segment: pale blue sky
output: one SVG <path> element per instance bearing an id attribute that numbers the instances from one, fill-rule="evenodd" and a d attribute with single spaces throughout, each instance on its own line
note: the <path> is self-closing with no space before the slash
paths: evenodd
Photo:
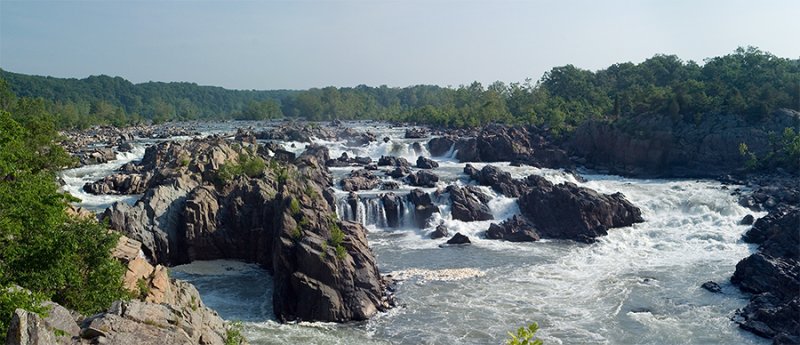
<path id="1" fill-rule="evenodd" d="M 619 62 L 638 62 L 657 53 L 675 54 L 688 61 L 730 53 L 738 46 L 753 45 L 782 57 L 800 58 L 800 1 L 697 1 L 424 1 L 0 1 L 0 68 L 21 73 L 81 78 L 99 74 L 118 76 L 134 81 L 183 81 L 241 89 L 265 89 L 368 85 L 406 86 L 418 84 L 459 85 L 476 80 L 486 84 L 496 80 L 512 82 L 538 78 L 551 67 L 568 64 L 594 70 Z"/>

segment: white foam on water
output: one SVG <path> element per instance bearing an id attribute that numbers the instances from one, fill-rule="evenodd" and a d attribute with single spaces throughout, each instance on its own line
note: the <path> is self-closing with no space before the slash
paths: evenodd
<path id="1" fill-rule="evenodd" d="M 87 183 L 94 182 L 104 177 L 112 174 L 123 165 L 130 162 L 141 160 L 144 155 L 145 147 L 141 145 L 135 144 L 131 152 L 121 152 L 117 153 L 117 159 L 102 164 L 88 165 L 76 168 L 64 170 L 58 175 L 65 182 L 61 189 L 82 200 L 76 206 L 84 207 L 91 210 L 99 212 L 117 201 L 134 202 L 138 200 L 139 196 L 119 195 L 94 195 L 87 193 L 83 190 L 83 186 Z"/>

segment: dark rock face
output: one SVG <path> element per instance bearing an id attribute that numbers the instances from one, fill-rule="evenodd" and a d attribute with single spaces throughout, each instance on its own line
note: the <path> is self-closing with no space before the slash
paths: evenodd
<path id="1" fill-rule="evenodd" d="M 109 161 L 116 159 L 116 153 L 113 149 L 109 147 L 103 148 L 97 148 L 81 152 L 78 156 L 81 165 L 89 165 L 106 163 Z"/>
<path id="2" fill-rule="evenodd" d="M 334 198 L 331 190 L 332 178 L 324 163 L 328 158 L 328 149 L 311 147 L 293 162 L 265 170 L 260 178 L 238 176 L 230 181 L 211 183 L 218 167 L 237 158 L 239 154 L 228 142 L 217 137 L 178 144 L 167 144 L 149 153 L 135 169 L 143 173 L 154 173 L 151 186 L 134 206 L 117 202 L 103 214 L 111 227 L 142 243 L 142 250 L 155 263 L 178 264 L 192 261 L 229 258 L 258 263 L 271 269 L 275 277 L 274 310 L 279 320 L 336 321 L 363 320 L 392 305 L 385 292 L 385 284 L 380 276 L 372 253 L 368 247 L 364 228 L 358 224 L 337 221 L 331 217 Z M 353 173 L 353 177 L 364 178 L 372 172 L 360 170 Z M 344 239 L 333 242 L 331 233 L 344 232 Z M 187 154 L 190 164 L 184 166 L 179 163 Z"/>
<path id="3" fill-rule="evenodd" d="M 387 224 L 390 227 L 398 227 L 400 224 L 400 215 L 403 214 L 404 208 L 403 204 L 399 197 L 392 193 L 387 193 L 381 196 L 381 200 L 383 205 L 386 216 Z"/>
<path id="4" fill-rule="evenodd" d="M 774 112 L 765 123 L 754 126 L 734 117 L 704 117 L 700 123 L 673 122 L 669 116 L 648 114 L 634 118 L 624 124 L 616 125 L 599 122 L 588 122 L 577 128 L 570 144 L 575 154 L 584 158 L 590 167 L 605 168 L 615 173 L 638 176 L 715 177 L 744 167 L 745 159 L 738 151 L 739 143 L 745 143 L 752 152 L 761 157 L 770 150 L 770 132 L 781 133 L 785 127 L 800 128 L 800 113 L 785 109 Z"/>
<path id="5" fill-rule="evenodd" d="M 439 164 L 435 161 L 431 159 L 423 157 L 424 156 L 419 156 L 416 162 L 416 164 L 417 168 L 424 169 L 429 169 L 438 168 Z"/>
<path id="6" fill-rule="evenodd" d="M 715 282 L 711 281 L 710 281 L 703 283 L 701 286 L 702 288 L 707 290 L 710 292 L 715 293 L 719 293 L 722 291 L 720 286 Z"/>
<path id="7" fill-rule="evenodd" d="M 731 282 L 743 291 L 754 294 L 747 306 L 737 312 L 740 327 L 761 336 L 773 339 L 773 343 L 797 344 L 800 339 L 800 283 L 800 207 L 784 205 L 772 211 L 766 216 L 757 220 L 744 237 L 747 242 L 760 244 L 758 252 L 740 261 L 736 266 L 736 270 L 731 278 Z"/>
<path id="8" fill-rule="evenodd" d="M 423 128 L 410 128 L 405 131 L 405 133 L 404 138 L 409 139 L 416 139 L 425 138 L 427 135 L 427 131 Z"/>
<path id="9" fill-rule="evenodd" d="M 417 227 L 422 228 L 426 226 L 428 220 L 432 214 L 440 212 L 438 206 L 434 205 L 430 195 L 419 189 L 413 189 L 407 197 L 412 204 L 415 205 L 414 213 L 414 217 Z"/>
<path id="10" fill-rule="evenodd" d="M 431 240 L 432 239 L 437 239 L 445 237 L 449 235 L 449 232 L 446 226 L 439 224 L 435 229 L 430 235 Z"/>
<path id="11" fill-rule="evenodd" d="M 85 184 L 83 190 L 88 193 L 97 195 L 110 194 L 121 194 L 125 195 L 134 194 L 142 194 L 148 187 L 152 174 L 115 174 L 113 175 L 107 176 L 100 180 L 95 182 Z"/>
<path id="12" fill-rule="evenodd" d="M 493 187 L 492 188 L 496 191 L 510 197 L 519 197 L 530 188 L 525 181 L 513 179 L 510 173 L 501 171 L 499 168 L 491 165 L 486 165 L 479 171 L 467 163 L 464 172 L 469 175 L 481 185 Z"/>
<path id="13" fill-rule="evenodd" d="M 369 143 L 377 140 L 376 136 L 372 133 L 368 131 L 364 132 L 360 132 L 352 128 L 345 128 L 340 130 L 337 134 L 337 140 L 346 140 L 349 147 L 350 146 L 361 146 L 368 145 Z"/>
<path id="14" fill-rule="evenodd" d="M 387 174 L 389 176 L 395 178 L 402 178 L 410 174 L 411 172 L 410 168 L 401 166 L 397 166 L 399 167 L 396 167 Z"/>
<path id="15" fill-rule="evenodd" d="M 428 143 L 428 149 L 431 155 L 435 157 L 442 156 L 454 148 L 457 138 L 450 136 L 444 136 L 431 139 Z"/>
<path id="16" fill-rule="evenodd" d="M 453 237 L 446 242 L 447 245 L 466 245 L 471 244 L 471 243 L 470 239 L 466 236 L 460 233 L 456 233 Z"/>
<path id="17" fill-rule="evenodd" d="M 442 154 L 445 146 L 449 152 L 450 147 L 457 150 L 456 158 L 463 162 L 488 162 L 509 161 L 522 163 L 535 166 L 558 168 L 572 166 L 565 151 L 557 146 L 550 140 L 547 132 L 532 126 L 525 127 L 521 126 L 488 125 L 482 128 L 475 138 L 456 139 L 450 138 L 437 138 L 429 142 L 429 146 L 433 155 Z M 435 146 L 437 152 L 432 151 Z"/>
<path id="18" fill-rule="evenodd" d="M 407 178 L 410 185 L 414 186 L 431 188 L 436 186 L 436 184 L 439 180 L 439 177 L 435 174 L 427 170 L 421 170 L 414 174 L 410 174 Z"/>
<path id="19" fill-rule="evenodd" d="M 746 217 L 745 215 L 739 223 L 741 225 L 753 225 L 754 221 L 754 216 L 750 214 L 746 215 Z"/>
<path id="20" fill-rule="evenodd" d="M 365 169 L 362 169 L 351 172 L 350 176 L 341 180 L 340 183 L 342 190 L 347 191 L 369 190 L 377 187 L 380 183 L 380 179 L 376 176 L 370 171 Z"/>
<path id="21" fill-rule="evenodd" d="M 313 137 L 330 140 L 337 139 L 337 135 L 329 129 L 320 126 L 304 125 L 297 123 L 290 123 L 265 131 L 255 133 L 256 139 L 267 140 L 298 141 L 299 142 L 311 142 L 311 138 Z"/>
<path id="22" fill-rule="evenodd" d="M 534 221 L 538 233 L 547 238 L 568 239 L 584 242 L 593 242 L 595 237 L 606 235 L 609 228 L 628 226 L 644 221 L 641 215 L 641 211 L 625 199 L 621 192 L 610 195 L 602 194 L 587 188 L 579 187 L 572 183 L 554 185 L 543 178 L 532 174 L 527 179 L 528 185 L 535 186 L 519 198 L 519 203 L 522 214 Z"/>
<path id="23" fill-rule="evenodd" d="M 488 197 L 479 192 L 472 189 L 462 188 L 451 184 L 447 189 L 452 206 L 452 215 L 453 219 L 465 221 L 481 221 L 494 219 L 490 209 L 486 204 Z"/>
<path id="24" fill-rule="evenodd" d="M 380 189 L 383 190 L 395 190 L 399 189 L 399 183 L 398 183 L 394 181 L 382 181 Z"/>
<path id="25" fill-rule="evenodd" d="M 540 237 L 535 228 L 534 225 L 523 216 L 515 215 L 513 217 L 499 224 L 491 224 L 489 229 L 487 230 L 486 237 L 490 239 L 497 239 L 506 240 L 512 242 L 527 242 L 538 241 Z"/>
<path id="26" fill-rule="evenodd" d="M 400 157 L 388 156 L 381 156 L 376 164 L 379 166 L 384 166 L 401 167 L 410 168 L 411 164 L 404 158 Z"/>

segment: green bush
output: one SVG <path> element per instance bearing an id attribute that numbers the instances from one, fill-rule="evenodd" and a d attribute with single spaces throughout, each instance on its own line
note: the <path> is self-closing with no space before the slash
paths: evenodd
<path id="1" fill-rule="evenodd" d="M 47 309 L 40 304 L 47 298 L 42 294 L 30 292 L 15 286 L 8 286 L 4 287 L 0 286 L 0 333 L 4 338 L 8 331 L 9 322 L 12 317 L 15 310 L 19 308 L 39 314 L 41 316 L 45 316 Z"/>
<path id="2" fill-rule="evenodd" d="M 345 237 L 345 236 L 344 232 L 340 229 L 336 223 L 332 223 L 329 228 L 330 232 L 330 241 L 332 245 L 336 246 L 341 245 Z"/>
<path id="3" fill-rule="evenodd" d="M 289 205 L 289 208 L 292 216 L 296 216 L 300 214 L 301 208 L 299 201 L 295 198 L 292 198 Z"/>
<path id="4" fill-rule="evenodd" d="M 539 328 L 538 324 L 535 322 L 525 327 L 519 327 L 516 332 L 516 334 L 510 332 L 508 333 L 511 338 L 506 341 L 506 345 L 542 345 L 543 341 L 536 338 L 535 334 Z"/>
<path id="5" fill-rule="evenodd" d="M 8 113 L 0 111 L 0 287 L 17 285 L 33 292 L 34 296 L 40 296 L 85 314 L 90 314 L 107 308 L 114 300 L 129 297 L 122 284 L 123 266 L 109 254 L 118 241 L 118 235 L 109 232 L 105 227 L 93 220 L 71 218 L 65 211 L 68 204 L 76 199 L 59 191 L 56 181 L 56 171 L 70 160 L 64 151 L 57 148 L 52 139 L 58 137 L 51 124 L 30 120 L 25 127 L 13 119 Z M 4 295 L 5 309 L 15 304 L 20 307 L 31 307 L 31 303 L 22 303 L 19 296 Z M 7 324 L 9 315 L 4 312 L 0 317 L 0 322 Z"/>
<path id="6" fill-rule="evenodd" d="M 226 331 L 225 345 L 238 345 L 244 342 L 246 337 L 242 334 L 243 326 L 242 321 L 235 321 L 230 323 Z"/>

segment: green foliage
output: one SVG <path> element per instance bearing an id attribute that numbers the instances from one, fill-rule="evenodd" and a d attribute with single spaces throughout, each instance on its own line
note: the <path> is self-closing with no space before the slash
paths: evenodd
<path id="1" fill-rule="evenodd" d="M 226 183 L 238 176 L 246 176 L 251 178 L 255 178 L 263 175 L 266 165 L 265 161 L 260 156 L 243 153 L 240 153 L 235 163 L 228 163 L 221 165 L 216 174 L 218 182 Z"/>
<path id="2" fill-rule="evenodd" d="M 116 244 L 119 237 L 93 220 L 72 218 L 66 214 L 65 207 L 76 198 L 60 192 L 56 180 L 56 171 L 71 161 L 70 157 L 52 141 L 57 138 L 48 114 L 35 110 L 27 114 L 35 114 L 21 122 L 14 119 L 19 117 L 0 110 L 0 194 L 0 286 L 18 285 L 31 291 L 35 294 L 86 314 L 90 314 L 106 308 L 115 300 L 129 296 L 122 286 L 123 266 L 109 255 L 111 250 Z M 18 104 L 31 104 L 25 99 L 19 99 Z"/>
<path id="3" fill-rule="evenodd" d="M 345 258 L 347 256 L 347 252 L 345 247 L 341 245 L 338 245 L 335 247 L 336 257 L 341 260 Z"/>
<path id="4" fill-rule="evenodd" d="M 758 165 L 758 160 L 755 154 L 749 151 L 748 146 L 744 143 L 739 143 L 739 151 L 741 156 L 745 157 L 746 160 L 745 163 L 746 168 L 751 169 L 755 169 Z"/>
<path id="5" fill-rule="evenodd" d="M 328 242 L 334 247 L 337 259 L 343 259 L 347 256 L 347 251 L 343 244 L 345 237 L 344 233 L 335 222 L 331 222 L 329 226 L 330 236 Z"/>
<path id="6" fill-rule="evenodd" d="M 302 230 L 300 226 L 296 226 L 291 232 L 291 236 L 294 240 L 298 240 L 302 239 L 303 235 Z"/>
<path id="7" fill-rule="evenodd" d="M 516 332 L 516 334 L 510 332 L 508 333 L 510 337 L 506 342 L 507 345 L 542 345 L 543 343 L 541 339 L 537 339 L 535 335 L 539 328 L 538 324 L 535 322 L 525 327 L 519 327 Z"/>
<path id="8" fill-rule="evenodd" d="M 47 309 L 41 304 L 47 297 L 40 293 L 32 293 L 18 287 L 12 286 L 0 286 L 0 334 L 5 335 L 8 331 L 9 322 L 12 317 L 15 310 L 19 308 L 36 313 L 42 316 L 46 315 Z"/>
<path id="9" fill-rule="evenodd" d="M 771 150 L 758 158 L 755 153 L 751 152 L 745 143 L 740 143 L 739 148 L 740 154 L 746 159 L 745 163 L 745 167 L 750 170 L 771 170 L 775 168 L 781 168 L 795 174 L 800 173 L 800 134 L 790 127 L 786 127 L 780 136 L 773 135 L 770 141 L 772 142 Z"/>
<path id="10" fill-rule="evenodd" d="M 139 278 L 141 279 L 138 279 L 136 284 L 138 291 L 138 296 L 137 296 L 140 300 L 144 301 L 149 294 L 150 293 L 150 289 L 149 284 L 147 280 L 143 278 Z"/>
<path id="11" fill-rule="evenodd" d="M 296 216 L 300 214 L 301 208 L 299 201 L 295 198 L 292 198 L 289 205 L 289 208 L 292 216 Z"/>
<path id="12" fill-rule="evenodd" d="M 0 84 L 0 109 L 40 107 L 54 113 L 59 127 L 85 127 L 96 124 L 130 124 L 149 119 L 155 122 L 198 119 L 238 119 L 263 120 L 288 116 L 320 121 L 337 119 L 346 120 L 372 119 L 415 122 L 448 127 L 477 126 L 493 122 L 543 125 L 557 134 L 568 132 L 584 121 L 595 119 L 614 119 L 649 113 L 669 114 L 675 121 L 699 122 L 705 116 L 739 116 L 753 123 L 764 120 L 778 107 L 800 110 L 800 60 L 780 58 L 752 47 L 736 49 L 732 54 L 706 59 L 702 66 L 692 61 L 683 61 L 674 55 L 656 55 L 640 63 L 619 63 L 594 72 L 569 65 L 551 68 L 538 82 L 510 83 L 496 82 L 486 87 L 477 82 L 456 87 L 421 85 L 400 88 L 359 86 L 315 88 L 302 91 L 239 91 L 181 83 L 147 83 L 134 85 L 121 78 L 95 76 L 80 80 L 36 77 L 0 71 L 0 77 L 5 78 L 13 92 L 4 91 Z M 20 104 L 15 95 L 47 98 Z"/>
<path id="13" fill-rule="evenodd" d="M 238 345 L 242 343 L 246 340 L 242 333 L 243 329 L 243 325 L 241 321 L 234 321 L 229 324 L 226 330 L 225 345 Z"/>
<path id="14" fill-rule="evenodd" d="M 330 234 L 330 241 L 332 245 L 337 246 L 343 243 L 345 236 L 344 232 L 342 231 L 336 223 L 331 223 L 330 228 L 329 226 Z"/>

